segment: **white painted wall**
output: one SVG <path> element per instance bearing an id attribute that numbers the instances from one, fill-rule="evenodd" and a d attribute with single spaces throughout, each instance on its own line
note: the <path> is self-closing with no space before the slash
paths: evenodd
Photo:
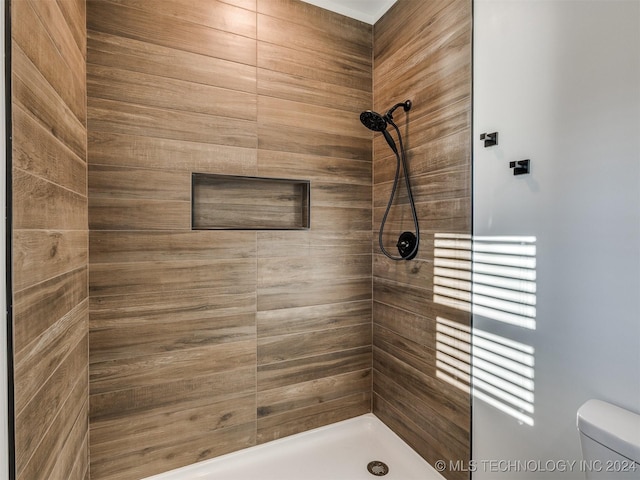
<path id="1" fill-rule="evenodd" d="M 474 177 L 473 181 L 474 235 L 528 235 L 537 237 L 537 297 L 536 330 L 530 330 L 474 315 L 474 327 L 519 341 L 535 348 L 534 426 L 524 424 L 477 399 L 473 403 L 473 460 L 575 460 L 581 458 L 575 415 L 579 405 L 591 398 L 598 398 L 640 413 L 640 1 L 592 0 L 474 0 Z M 584 478 L 583 472 L 517 472 L 506 464 L 478 464 L 473 479 L 547 479 Z M 509 160 L 532 159 L 532 174 L 515 177 L 508 167 Z M 499 146 L 484 149 L 479 134 L 499 130 Z"/>

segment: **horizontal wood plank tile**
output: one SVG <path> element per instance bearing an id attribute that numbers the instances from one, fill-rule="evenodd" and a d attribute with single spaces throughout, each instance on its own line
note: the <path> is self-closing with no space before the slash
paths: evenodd
<path id="1" fill-rule="evenodd" d="M 12 10 L 12 18 L 14 25 L 11 31 L 14 43 L 33 65 L 37 66 L 38 72 L 58 95 L 80 123 L 84 125 L 86 118 L 86 105 L 85 101 L 86 91 L 84 80 L 85 63 L 82 54 L 75 44 L 62 14 L 55 2 L 41 2 L 26 0 L 11 4 Z M 20 61 L 12 70 L 21 72 L 24 59 Z"/>
<path id="2" fill-rule="evenodd" d="M 156 200 L 152 199 L 96 198 L 90 195 L 89 208 L 90 222 L 88 227 L 92 230 L 191 230 L 191 202 L 187 201 Z"/>
<path id="3" fill-rule="evenodd" d="M 103 231 L 95 230 L 90 233 L 89 240 L 92 264 L 107 263 L 120 263 L 154 261 L 177 261 L 210 260 L 229 258 L 253 258 L 256 254 L 256 232 L 198 231 Z"/>
<path id="4" fill-rule="evenodd" d="M 87 198 L 34 175 L 14 168 L 12 181 L 13 187 L 13 225 L 14 229 L 75 230 L 87 230 Z"/>
<path id="5" fill-rule="evenodd" d="M 365 209 L 338 207 L 332 207 L 316 206 L 311 212 L 311 228 L 315 230 L 323 231 L 331 233 L 349 231 L 371 231 L 372 223 L 372 211 L 369 209 Z"/>
<path id="6" fill-rule="evenodd" d="M 374 372 L 378 371 L 391 378 L 403 388 L 407 390 L 444 416 L 462 428 L 466 428 L 469 424 L 469 396 L 446 382 L 437 378 L 433 370 L 422 371 L 415 368 L 381 349 L 374 347 Z"/>
<path id="7" fill-rule="evenodd" d="M 241 317 L 250 313 L 255 313 L 255 287 L 250 284 L 237 286 L 232 290 L 222 293 L 215 289 L 201 289 L 180 291 L 169 294 L 161 293 L 132 294 L 128 293 L 109 296 L 95 296 L 90 297 L 91 330 L 111 329 L 141 327 L 151 324 L 167 330 L 174 320 L 175 315 L 180 314 L 183 321 L 198 321 L 220 317 Z"/>
<path id="8" fill-rule="evenodd" d="M 104 480 L 128 480 L 132 476 L 140 478 L 144 475 L 161 473 L 178 467 L 195 463 L 220 455 L 251 446 L 255 444 L 255 422 L 249 423 L 217 430 L 214 436 L 209 433 L 193 436 L 180 442 L 179 444 L 157 445 L 147 447 L 142 450 L 131 451 L 117 457 L 110 457 L 91 460 L 90 468 L 93 475 Z"/>
<path id="9" fill-rule="evenodd" d="M 351 278 L 371 277 L 371 257 L 367 255 L 335 255 L 333 256 L 299 257 L 290 256 L 284 261 L 280 258 L 264 258 L 258 260 L 258 274 L 257 279 L 259 288 L 275 286 L 291 286 L 304 281 L 311 276 L 314 281 L 327 281 Z"/>
<path id="10" fill-rule="evenodd" d="M 83 400 L 83 404 L 77 417 L 74 422 L 67 420 L 64 425 L 68 426 L 71 425 L 71 431 L 66 435 L 62 434 L 58 439 L 64 439 L 64 443 L 61 448 L 67 455 L 55 457 L 55 463 L 51 469 L 50 478 L 63 478 L 69 480 L 85 480 L 88 475 L 88 462 L 89 458 L 88 439 L 88 389 L 82 396 Z M 47 471 L 48 468 L 39 469 L 40 472 Z M 47 451 L 51 454 L 52 450 L 49 446 Z M 25 478 L 33 478 L 30 475 Z"/>
<path id="11" fill-rule="evenodd" d="M 318 229 L 305 230 L 307 231 L 267 232 L 258 232 L 257 236 L 258 254 L 261 259 L 277 257 L 299 257 L 306 256 L 310 257 L 327 256 L 338 254 L 343 255 L 367 255 L 370 249 L 371 235 L 369 231 L 356 231 L 336 232 Z M 287 261 L 283 258 L 283 262 Z"/>
<path id="12" fill-rule="evenodd" d="M 255 65 L 256 51 L 256 43 L 253 39 L 232 33 L 222 31 L 165 14 L 163 9 L 151 12 L 128 7 L 104 0 L 89 0 L 87 12 L 87 29 L 143 41 L 159 45 L 232 61 L 249 65 Z"/>
<path id="13" fill-rule="evenodd" d="M 39 177 L 45 178 L 54 183 L 83 196 L 87 196 L 87 186 L 86 159 L 79 157 L 65 145 L 49 130 L 18 104 L 12 104 L 12 118 L 14 130 L 13 143 L 13 156 L 12 160 L 14 168 L 29 172 Z"/>
<path id="14" fill-rule="evenodd" d="M 467 127 L 460 131 L 416 146 L 407 151 L 409 171 L 424 175 L 444 169 L 463 167 L 470 157 L 470 132 Z M 396 164 L 395 158 L 391 157 L 391 150 L 388 156 L 382 154 L 374 172 L 374 184 L 393 181 L 395 172 Z"/>
<path id="15" fill-rule="evenodd" d="M 122 419 L 117 419 L 93 423 L 90 433 L 93 437 L 92 459 L 97 463 L 106 461 L 125 452 L 133 452 L 145 445 L 171 446 L 176 445 L 195 436 L 215 435 L 217 430 L 256 421 L 255 398 L 252 394 L 241 397 L 215 402 L 192 408 L 183 409 L 179 411 L 163 409 L 154 410 Z M 168 421 L 180 427 L 170 436 L 166 436 L 166 425 Z"/>
<path id="16" fill-rule="evenodd" d="M 88 31 L 88 68 L 97 65 L 168 78 L 217 87 L 251 93 L 256 93 L 256 70 L 253 66 L 169 47 L 97 31 Z"/>
<path id="17" fill-rule="evenodd" d="M 86 4 L 84 1 L 76 0 L 56 0 L 57 4 L 61 11 L 78 48 L 86 59 L 87 32 L 86 31 Z"/>
<path id="18" fill-rule="evenodd" d="M 77 344 L 38 391 L 22 409 L 16 413 L 16 424 L 23 426 L 16 431 L 16 467 L 19 478 L 37 447 L 53 424 L 69 398 L 77 398 L 77 390 L 86 391 L 86 376 L 88 351 L 88 343 L 85 335 Z"/>
<path id="19" fill-rule="evenodd" d="M 231 285 L 254 284 L 255 280 L 255 262 L 247 259 L 234 259 L 217 261 L 161 262 L 99 264 L 90 266 L 90 295 L 118 295 L 128 293 L 148 293 L 223 287 Z"/>
<path id="20" fill-rule="evenodd" d="M 43 332 L 52 326 L 88 296 L 88 269 L 84 266 L 82 267 L 20 291 L 14 293 L 14 348 L 17 353 L 25 347 Z"/>
<path id="21" fill-rule="evenodd" d="M 314 187 L 316 182 L 339 183 L 347 185 L 364 185 L 370 187 L 372 172 L 370 159 L 357 160 L 316 156 L 297 153 L 281 152 L 266 150 L 258 150 L 258 172 L 259 176 L 279 178 L 288 178 L 309 179 Z"/>
<path id="22" fill-rule="evenodd" d="M 363 301 L 316 306 L 264 311 L 257 314 L 257 333 L 259 338 L 299 333 L 364 324 L 371 322 L 371 301 Z"/>
<path id="23" fill-rule="evenodd" d="M 12 47 L 12 94 L 13 102 L 29 113 L 77 156 L 82 159 L 86 159 L 86 131 L 84 123 L 76 117 L 63 100 L 18 46 L 14 43 Z"/>
<path id="24" fill-rule="evenodd" d="M 98 394 L 116 390 L 127 389 L 137 386 L 164 384 L 182 379 L 185 371 L 189 371 L 192 376 L 199 376 L 255 365 L 255 340 L 245 340 L 240 342 L 220 343 L 215 345 L 177 350 L 136 357 L 121 358 L 91 364 L 90 380 L 92 394 Z"/>
<path id="25" fill-rule="evenodd" d="M 47 381 L 55 370 L 78 345 L 82 341 L 86 341 L 86 334 L 88 326 L 88 300 L 86 299 L 39 336 L 26 347 L 15 354 L 15 378 L 14 382 L 15 392 L 14 406 L 18 416 Z M 49 368 L 41 368 L 44 364 Z M 84 358 L 85 364 L 89 358 Z"/>
<path id="26" fill-rule="evenodd" d="M 342 39 L 370 48 L 372 39 L 372 27 L 360 21 L 307 3 L 294 0 L 257 0 L 257 12 L 262 14 L 296 23 L 309 29 L 309 19 L 313 19 L 313 28 L 326 31 Z"/>
<path id="27" fill-rule="evenodd" d="M 73 386 L 68 398 L 53 423 L 43 436 L 34 452 L 33 456 L 27 464 L 17 468 L 17 480 L 28 480 L 39 477 L 72 479 L 74 475 L 72 462 L 80 455 L 85 455 L 88 460 L 86 447 L 88 430 L 87 419 L 88 390 L 86 375 Z M 83 475 L 79 478 L 84 479 L 87 472 L 85 459 L 85 468 L 76 473 Z"/>
<path id="28" fill-rule="evenodd" d="M 262 337 L 258 339 L 258 364 L 262 365 L 276 362 L 287 361 L 303 357 L 321 354 L 327 352 L 357 348 L 366 346 L 370 343 L 371 335 L 371 324 L 362 324 L 355 326 L 293 334 L 271 337 Z"/>
<path id="29" fill-rule="evenodd" d="M 356 89 L 366 92 L 370 92 L 372 83 L 371 76 L 371 58 L 362 58 L 354 56 L 337 56 L 331 53 L 315 52 L 311 56 L 307 51 L 290 48 L 287 43 L 281 44 L 275 44 L 259 41 L 257 45 L 257 64 L 259 68 L 304 78 L 310 80 Z"/>
<path id="30" fill-rule="evenodd" d="M 91 346 L 90 359 L 91 365 L 116 360 L 122 360 L 134 357 L 161 354 L 169 356 L 174 352 L 195 348 L 208 347 L 213 348 L 221 344 L 237 342 L 255 338 L 255 313 L 251 312 L 243 315 L 226 316 L 219 316 L 216 311 L 216 318 L 205 318 L 201 320 L 183 320 L 177 325 L 168 321 L 173 317 L 165 318 L 163 322 L 150 322 L 132 325 L 124 322 L 118 322 L 118 326 L 114 327 L 94 326 L 99 322 L 93 321 L 90 336 Z"/>
<path id="31" fill-rule="evenodd" d="M 259 418 L 286 413 L 294 410 L 324 403 L 343 397 L 347 397 L 359 393 L 368 393 L 371 389 L 371 371 L 367 369 L 336 376 L 323 378 L 303 383 L 290 385 L 276 389 L 259 392 L 257 398 L 257 410 Z"/>
<path id="32" fill-rule="evenodd" d="M 257 310 L 260 311 L 316 305 L 323 305 L 337 303 L 349 302 L 371 299 L 371 277 L 362 277 L 360 278 L 336 279 L 329 284 L 324 280 L 320 281 L 310 280 L 295 282 L 295 291 L 291 284 L 267 286 L 258 289 Z"/>
<path id="33" fill-rule="evenodd" d="M 89 131 L 89 160 L 91 164 L 95 164 L 176 170 L 191 172 L 211 173 L 255 176 L 257 171 L 257 154 L 255 149 L 244 147 L 221 145 L 216 145 L 157 137 L 148 137 L 114 133 Z"/>
<path id="34" fill-rule="evenodd" d="M 257 386 L 259 391 L 271 389 L 322 378 L 370 368 L 371 364 L 371 345 L 350 350 L 345 350 L 287 361 L 258 366 Z"/>
<path id="35" fill-rule="evenodd" d="M 110 133 L 131 134 L 142 136 L 160 137 L 176 140 L 245 147 L 255 147 L 257 142 L 255 127 L 255 122 L 230 118 L 216 117 L 204 114 L 130 104 L 117 101 L 101 99 L 90 97 L 88 107 L 88 121 L 90 130 Z"/>
<path id="36" fill-rule="evenodd" d="M 252 365 L 197 377 L 191 376 L 170 382 L 148 385 L 138 385 L 131 388 L 111 391 L 101 394 L 90 393 L 90 415 L 91 423 L 119 418 L 125 418 L 158 408 L 172 408 L 179 411 L 183 405 L 191 405 L 196 402 L 221 401 L 246 395 L 255 392 L 256 376 L 256 367 Z"/>
<path id="37" fill-rule="evenodd" d="M 89 65 L 87 73 L 87 87 L 92 98 L 100 98 L 139 105 L 225 117 L 256 121 L 257 117 L 256 94 L 248 93 L 211 86 L 195 82 L 169 78 L 159 75 L 154 75 L 98 65 Z"/>
<path id="38" fill-rule="evenodd" d="M 92 199 L 150 199 L 174 201 L 190 202 L 191 198 L 190 192 L 191 188 L 191 175 L 185 172 L 151 169 L 141 169 L 125 167 L 98 165 L 90 165 L 88 176 Z"/>
<path id="39" fill-rule="evenodd" d="M 357 88 L 343 86 L 297 75 L 271 70 L 264 68 L 258 68 L 257 75 L 258 95 L 272 97 L 314 105 L 343 110 L 345 117 L 357 118 L 356 113 L 371 108 L 369 104 L 370 100 L 368 92 Z"/>
<path id="40" fill-rule="evenodd" d="M 332 54 L 336 56 L 364 58 L 370 53 L 371 45 L 360 35 L 349 35 L 350 29 L 344 28 L 328 30 L 324 28 L 314 28 L 308 21 L 302 24 L 291 21 L 289 17 L 284 18 L 273 17 L 259 13 L 257 23 L 258 39 L 262 42 L 284 45 L 307 52 L 311 51 Z"/>
<path id="41" fill-rule="evenodd" d="M 283 414 L 269 416 L 258 419 L 257 443 L 263 443 L 290 435 L 326 425 L 364 414 L 369 412 L 371 401 L 371 392 L 362 392 L 342 398 L 294 410 Z"/>
<path id="42" fill-rule="evenodd" d="M 454 463 L 458 460 L 463 461 L 468 461 L 470 454 L 469 448 L 458 447 L 454 445 L 444 445 L 439 443 L 431 434 L 431 429 L 426 431 L 417 426 L 411 418 L 403 412 L 394 408 L 381 396 L 374 394 L 373 398 L 375 411 L 379 418 L 395 432 L 424 458 L 432 464 L 444 458 L 450 458 Z M 451 472 L 445 471 L 448 479 L 453 480 L 467 480 L 470 473 L 462 471 Z"/>
<path id="43" fill-rule="evenodd" d="M 87 232 L 82 230 L 59 231 L 45 230 L 14 230 L 13 240 L 14 270 L 14 289 L 18 291 L 49 279 L 86 266 L 88 261 L 88 243 Z"/>
<path id="44" fill-rule="evenodd" d="M 219 0 L 174 0 L 170 3 L 160 0 L 109 0 L 115 3 L 127 7 L 136 8 L 153 15 L 159 12 L 173 18 L 178 21 L 186 21 L 223 31 L 252 38 L 256 37 L 256 20 L 255 9 L 246 9 L 246 6 L 240 7 Z"/>

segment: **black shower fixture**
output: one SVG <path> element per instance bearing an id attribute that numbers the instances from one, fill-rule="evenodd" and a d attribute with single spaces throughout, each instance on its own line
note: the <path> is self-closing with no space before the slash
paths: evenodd
<path id="1" fill-rule="evenodd" d="M 405 153 L 400 132 L 393 120 L 393 112 L 401 106 L 407 113 L 413 105 L 409 99 L 404 102 L 397 103 L 383 115 L 370 110 L 360 113 L 360 119 L 363 125 L 374 132 L 381 132 L 395 155 L 397 162 L 394 182 L 387 207 L 382 220 L 379 232 L 379 244 L 382 251 L 386 256 L 394 260 L 410 260 L 416 256 L 419 245 L 419 229 L 416 210 L 411 189 Z M 411 232 L 402 232 L 396 245 L 401 257 L 392 256 L 383 246 L 383 230 L 398 186 L 401 164 L 403 171 L 415 229 L 415 234 Z M 388 125 L 393 126 L 397 134 L 400 147 L 399 151 L 393 138 L 387 130 Z"/>
<path id="2" fill-rule="evenodd" d="M 404 111 L 408 112 L 412 105 L 410 100 L 400 103 L 398 103 L 388 110 L 384 116 L 376 112 L 370 110 L 362 112 L 360 116 L 360 119 L 364 126 L 375 132 L 382 132 L 387 142 L 397 156 L 398 152 L 395 142 L 387 130 L 387 126 L 389 123 L 393 124 L 393 113 L 398 107 L 403 107 Z"/>

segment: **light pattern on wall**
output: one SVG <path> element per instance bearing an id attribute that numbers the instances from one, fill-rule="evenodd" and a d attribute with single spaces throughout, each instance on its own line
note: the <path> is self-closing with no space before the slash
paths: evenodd
<path id="1" fill-rule="evenodd" d="M 496 335 L 476 329 L 471 328 L 438 316 L 436 328 L 436 357 L 437 377 L 467 392 L 471 391 L 472 395 L 526 424 L 533 425 L 534 401 L 534 351 L 533 347 Z"/>
<path id="2" fill-rule="evenodd" d="M 434 242 L 434 302 L 469 312 L 500 322 L 531 330 L 536 329 L 536 237 L 474 237 L 456 234 L 436 234 Z M 511 339 L 438 317 L 436 325 L 436 357 L 437 377 L 459 388 L 527 425 L 534 425 L 534 348 Z"/>
<path id="3" fill-rule="evenodd" d="M 536 306 L 536 254 L 535 237 L 483 237 L 455 234 L 435 234 L 434 245 L 434 302 L 471 312 L 498 321 L 535 330 Z"/>

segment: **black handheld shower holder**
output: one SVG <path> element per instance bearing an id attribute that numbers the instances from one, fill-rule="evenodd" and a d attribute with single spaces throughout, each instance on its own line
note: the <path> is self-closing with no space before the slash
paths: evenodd
<path id="1" fill-rule="evenodd" d="M 412 104 L 411 100 L 407 100 L 404 102 L 398 103 L 386 112 L 385 116 L 384 116 L 387 121 L 392 120 L 393 120 L 393 112 L 398 108 L 403 106 L 404 112 L 408 112 L 411 108 Z"/>

